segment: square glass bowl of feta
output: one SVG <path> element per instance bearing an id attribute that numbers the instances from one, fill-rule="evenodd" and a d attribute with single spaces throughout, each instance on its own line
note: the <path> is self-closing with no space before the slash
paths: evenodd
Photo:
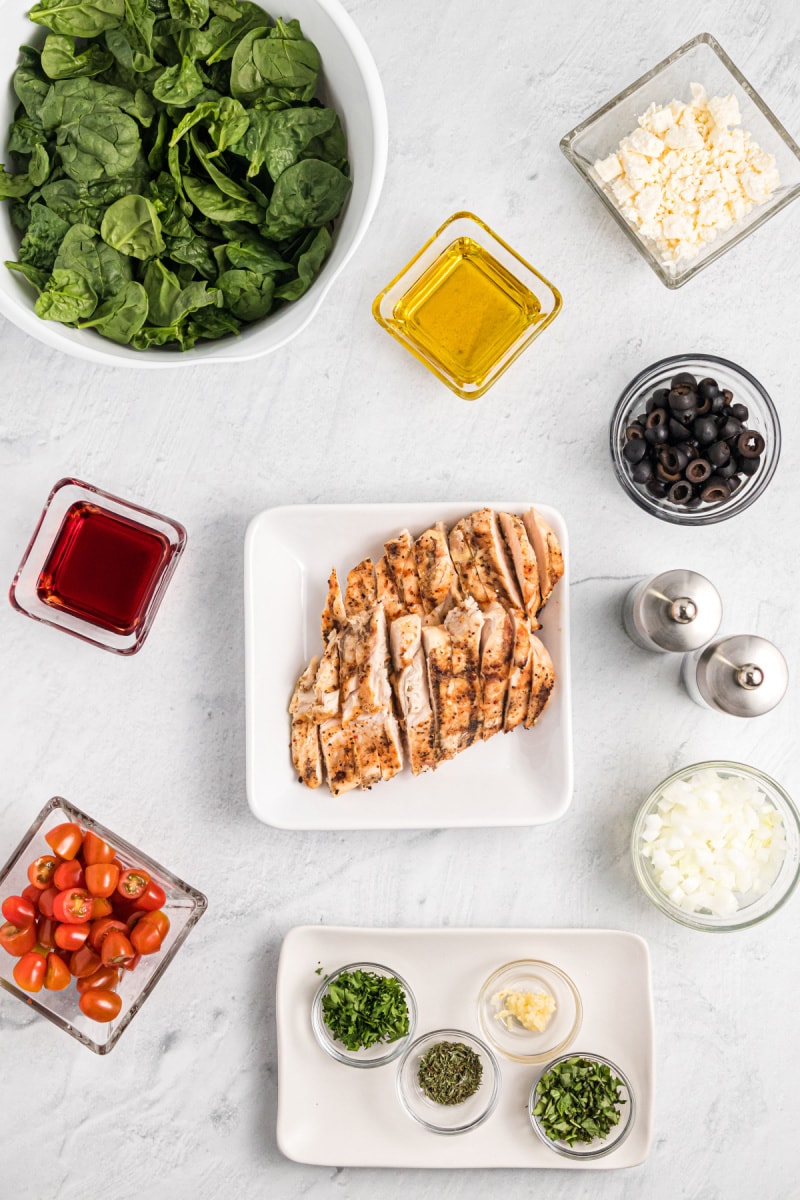
<path id="1" fill-rule="evenodd" d="M 800 148 L 711 35 L 703 33 L 690 40 L 562 138 L 561 150 L 599 197 L 667 288 L 678 288 L 800 195 Z"/>

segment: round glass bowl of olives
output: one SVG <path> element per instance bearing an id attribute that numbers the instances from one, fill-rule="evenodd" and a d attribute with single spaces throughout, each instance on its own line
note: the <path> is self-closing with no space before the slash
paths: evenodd
<path id="1" fill-rule="evenodd" d="M 706 525 L 727 519 L 751 505 L 769 484 L 777 465 L 781 447 L 780 425 L 773 402 L 761 384 L 742 367 L 717 356 L 696 354 L 668 357 L 643 370 L 625 389 L 616 406 L 610 428 L 610 447 L 616 475 L 622 487 L 641 508 L 664 520 L 681 525 Z"/>

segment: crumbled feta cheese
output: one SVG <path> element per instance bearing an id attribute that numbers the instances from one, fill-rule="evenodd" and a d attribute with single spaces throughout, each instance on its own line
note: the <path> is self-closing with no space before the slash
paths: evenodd
<path id="1" fill-rule="evenodd" d="M 622 139 L 616 151 L 594 164 L 595 174 L 608 189 L 623 216 L 654 246 L 661 261 L 670 267 L 691 259 L 756 206 L 765 203 L 781 183 L 774 157 L 752 142 L 750 134 L 740 128 L 741 112 L 735 95 L 708 97 L 702 84 L 692 83 L 690 104 L 675 99 L 663 107 L 652 103 L 638 120 L 638 127 Z"/>

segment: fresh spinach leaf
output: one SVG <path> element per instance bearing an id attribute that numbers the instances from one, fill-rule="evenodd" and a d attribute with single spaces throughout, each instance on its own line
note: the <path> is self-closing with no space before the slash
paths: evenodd
<path id="1" fill-rule="evenodd" d="M 169 0 L 169 7 L 172 17 L 198 29 L 204 25 L 209 19 L 209 0 Z"/>
<path id="2" fill-rule="evenodd" d="M 59 248 L 71 226 L 43 203 L 33 203 L 30 208 L 30 219 L 18 252 L 20 261 L 51 273 L 54 266 Z"/>
<path id="3" fill-rule="evenodd" d="M 194 102 L 206 89 L 206 85 L 195 64 L 190 58 L 184 55 L 178 65 L 165 68 L 154 84 L 153 95 L 159 102 L 175 107 L 186 107 Z"/>
<path id="4" fill-rule="evenodd" d="M 310 246 L 298 259 L 296 278 L 275 289 L 275 298 L 287 301 L 295 301 L 306 292 L 318 274 L 332 247 L 332 239 L 327 227 L 322 227 L 317 232 Z"/>
<path id="5" fill-rule="evenodd" d="M 269 313 L 273 305 L 274 281 L 270 275 L 263 275 L 251 270 L 233 269 L 220 274 L 217 284 L 224 297 L 226 306 L 238 319 L 250 321 L 261 319 Z"/>
<path id="6" fill-rule="evenodd" d="M 119 27 L 123 22 L 125 14 L 125 0 L 44 0 L 29 11 L 29 18 L 36 23 L 47 26 L 56 34 L 85 38 L 92 38 L 106 30 Z"/>
<path id="7" fill-rule="evenodd" d="M 35 313 L 43 319 L 60 321 L 65 324 L 74 324 L 81 319 L 91 316 L 97 304 L 97 297 L 90 285 L 82 274 L 72 270 L 55 269 L 35 304 Z"/>
<path id="8" fill-rule="evenodd" d="M 4 166 L 0 163 L 0 199 L 12 198 L 17 199 L 28 195 L 43 184 L 48 176 L 50 168 L 49 157 L 44 145 L 35 145 L 32 150 L 27 173 L 8 174 Z"/>
<path id="9" fill-rule="evenodd" d="M 276 25 L 270 32 L 268 37 L 255 40 L 252 49 L 252 58 L 258 73 L 271 90 L 270 94 L 282 100 L 308 102 L 314 97 L 320 66 L 320 55 L 315 45 L 303 37 L 299 22 L 295 20 L 285 23 L 279 18 Z"/>
<path id="10" fill-rule="evenodd" d="M 155 259 L 148 264 L 143 277 L 143 285 L 148 296 L 150 321 L 155 325 L 163 327 L 177 325 L 189 313 L 201 308 L 218 303 L 214 292 L 209 292 L 205 281 L 194 281 L 183 287 L 177 276 L 159 259 Z"/>
<path id="11" fill-rule="evenodd" d="M 6 267 L 13 272 L 19 273 L 41 293 L 46 286 L 50 273 L 49 271 L 38 268 L 24 262 L 16 262 L 8 260 L 5 263 Z"/>
<path id="12" fill-rule="evenodd" d="M 244 201 L 225 195 L 215 184 L 206 182 L 186 174 L 183 178 L 183 186 L 191 202 L 209 219 L 216 222 L 227 223 L 240 221 L 252 224 L 257 224 L 264 219 L 264 209 L 250 200 Z"/>
<path id="13" fill-rule="evenodd" d="M 303 228 L 321 226 L 334 218 L 341 210 L 351 187 L 351 180 L 332 165 L 315 159 L 306 159 L 290 167 L 278 178 L 271 196 L 266 218 L 260 230 L 267 238 L 278 240 L 289 237 Z"/>
<path id="14" fill-rule="evenodd" d="M 237 241 L 230 241 L 226 247 L 226 256 L 232 267 L 250 270 L 265 274 L 275 274 L 293 269 L 292 264 L 281 257 L 270 243 L 256 236 L 245 239 L 240 237 Z"/>
<path id="15" fill-rule="evenodd" d="M 45 40 L 41 55 L 41 65 L 46 75 L 51 79 L 69 79 L 81 76 L 96 76 L 105 71 L 113 63 L 113 55 L 97 43 L 93 43 L 80 53 L 76 51 L 74 38 L 65 35 L 49 34 Z"/>
<path id="16" fill-rule="evenodd" d="M 129 344 L 145 324 L 148 314 L 148 301 L 147 294 L 142 284 L 135 281 L 128 281 L 113 295 L 98 307 L 90 320 L 79 322 L 79 328 L 93 328 L 105 337 L 120 344 Z"/>
<path id="17" fill-rule="evenodd" d="M 101 301 L 121 291 L 132 278 L 130 259 L 99 238 L 96 230 L 86 225 L 78 224 L 70 227 L 59 248 L 55 261 L 55 269 L 69 270 L 82 274 Z"/>
<path id="18" fill-rule="evenodd" d="M 142 195 L 127 195 L 113 203 L 106 211 L 101 224 L 101 236 L 106 243 L 122 253 L 140 260 L 146 260 L 162 253 L 165 247 L 161 233 L 161 222 L 151 201 Z"/>
<path id="19" fill-rule="evenodd" d="M 38 122 L 40 108 L 50 89 L 50 82 L 45 78 L 41 68 L 39 52 L 30 47 L 24 46 L 20 48 L 21 62 L 14 73 L 12 80 L 14 90 L 29 118 Z"/>

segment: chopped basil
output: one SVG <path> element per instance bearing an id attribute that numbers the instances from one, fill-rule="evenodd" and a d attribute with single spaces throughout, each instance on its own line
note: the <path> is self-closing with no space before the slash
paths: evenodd
<path id="1" fill-rule="evenodd" d="M 581 1057 L 574 1057 L 558 1064 L 545 1073 L 540 1080 L 535 1094 L 536 1103 L 533 1111 L 547 1137 L 554 1141 L 562 1141 L 571 1146 L 577 1143 L 590 1143 L 596 1138 L 604 1139 L 620 1120 L 619 1106 L 627 1102 L 620 1096 L 620 1090 L 624 1085 L 605 1064 Z"/>

